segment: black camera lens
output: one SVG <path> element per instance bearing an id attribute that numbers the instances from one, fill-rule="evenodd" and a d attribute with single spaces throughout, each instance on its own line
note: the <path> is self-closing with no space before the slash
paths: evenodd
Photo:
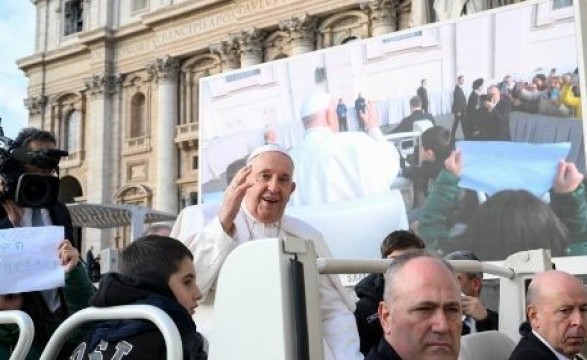
<path id="1" fill-rule="evenodd" d="M 26 173 L 21 175 L 18 180 L 15 197 L 15 202 L 19 205 L 24 207 L 39 208 L 46 208 L 54 205 L 58 196 L 59 184 L 59 180 L 56 176 L 33 174 Z"/>

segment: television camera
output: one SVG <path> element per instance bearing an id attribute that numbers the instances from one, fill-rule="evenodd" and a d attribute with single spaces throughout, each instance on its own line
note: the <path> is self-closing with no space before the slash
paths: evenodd
<path id="1" fill-rule="evenodd" d="M 13 140 L 4 136 L 0 117 L 0 175 L 3 179 L 4 192 L 0 194 L 0 200 L 9 199 L 14 200 L 16 204 L 23 207 L 40 208 L 47 208 L 52 206 L 56 203 L 59 192 L 59 180 L 57 176 L 31 173 L 25 170 L 25 165 L 34 166 L 41 169 L 52 170 L 58 171 L 58 167 L 61 157 L 69 155 L 67 151 L 56 149 L 46 149 L 29 152 L 22 148 Z"/>

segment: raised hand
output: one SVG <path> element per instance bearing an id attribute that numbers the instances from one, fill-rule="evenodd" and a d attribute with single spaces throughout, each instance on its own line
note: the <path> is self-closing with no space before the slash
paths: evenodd
<path id="1" fill-rule="evenodd" d="M 559 194 L 563 194 L 570 193 L 576 190 L 583 180 L 584 176 L 578 170 L 574 163 L 566 162 L 561 160 L 558 165 L 557 172 L 554 181 L 554 191 Z"/>
<path id="2" fill-rule="evenodd" d="M 223 202 L 219 212 L 219 219 L 225 233 L 231 235 L 233 231 L 234 221 L 239 211 L 243 199 L 247 190 L 254 184 L 247 182 L 247 178 L 251 172 L 251 166 L 247 165 L 238 171 L 229 185 L 225 190 Z"/>
<path id="3" fill-rule="evenodd" d="M 72 271 L 77 265 L 80 259 L 78 250 L 74 248 L 69 240 L 65 239 L 60 242 L 58 246 L 59 258 L 61 262 L 64 267 L 65 272 L 68 273 Z"/>

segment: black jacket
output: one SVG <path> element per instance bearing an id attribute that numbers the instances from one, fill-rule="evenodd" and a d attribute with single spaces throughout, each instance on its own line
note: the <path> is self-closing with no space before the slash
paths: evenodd
<path id="1" fill-rule="evenodd" d="M 487 308 L 487 318 L 481 321 L 476 321 L 475 325 L 477 332 L 480 332 L 494 330 L 498 330 L 498 319 L 499 317 L 497 313 Z M 462 335 L 466 335 L 470 333 L 470 329 L 469 326 L 463 323 L 462 331 Z"/>
<path id="2" fill-rule="evenodd" d="M 395 351 L 387 342 L 384 338 L 382 338 L 377 345 L 378 346 L 371 349 L 371 350 L 365 358 L 365 360 L 402 360 L 401 358 Z"/>
<path id="3" fill-rule="evenodd" d="M 372 273 L 355 285 L 355 291 L 360 300 L 356 304 L 356 308 L 354 314 L 356 319 L 360 341 L 360 351 L 366 355 L 372 347 L 377 345 L 383 334 L 382 328 L 378 316 L 378 310 L 379 302 L 383 300 L 384 284 L 384 278 L 382 273 Z"/>
<path id="4" fill-rule="evenodd" d="M 181 336 L 183 345 L 184 360 L 207 360 L 207 355 L 203 348 L 203 338 L 196 330 L 196 326 L 190 315 L 176 300 L 168 287 L 162 287 L 146 281 L 132 278 L 119 274 L 107 274 L 101 280 L 99 289 L 92 301 L 92 306 L 101 307 L 136 304 L 145 304 L 155 306 L 165 311 L 175 323 Z M 114 320 L 97 322 L 87 326 L 87 337 L 85 341 L 79 344 L 71 357 L 87 359 L 90 353 L 101 353 L 101 358 L 110 359 L 118 351 L 126 351 L 125 360 L 152 360 L 166 359 L 166 346 L 162 335 L 154 324 L 146 320 Z"/>
<path id="5" fill-rule="evenodd" d="M 557 360 L 556 355 L 543 343 L 531 332 L 527 333 L 522 337 L 511 355 L 510 354 L 509 360 L 526 360 L 530 359 L 535 360 Z"/>
<path id="6" fill-rule="evenodd" d="M 70 240 L 73 244 L 73 231 L 72 220 L 69 212 L 65 204 L 57 202 L 54 206 L 48 209 L 52 223 L 58 226 L 64 226 L 64 231 L 65 239 Z M 8 229 L 14 227 L 12 223 L 2 208 L 3 217 L 0 220 L 0 229 Z"/>
<path id="7" fill-rule="evenodd" d="M 413 126 L 415 121 L 422 120 L 430 120 L 435 126 L 435 120 L 432 115 L 427 113 L 422 110 L 414 110 L 410 115 L 403 119 L 401 121 L 391 132 L 393 133 L 404 132 L 409 132 L 413 131 Z"/>

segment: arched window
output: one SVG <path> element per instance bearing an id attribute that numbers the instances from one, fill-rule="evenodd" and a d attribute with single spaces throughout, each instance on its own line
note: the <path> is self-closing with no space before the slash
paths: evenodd
<path id="1" fill-rule="evenodd" d="M 146 99 L 144 93 L 138 92 L 131 98 L 131 116 L 130 137 L 133 138 L 142 137 L 146 135 Z"/>
<path id="2" fill-rule="evenodd" d="M 81 112 L 78 110 L 72 110 L 65 119 L 63 137 L 64 135 L 63 144 L 66 150 L 70 152 L 74 151 L 79 150 L 78 135 L 80 131 L 81 116 Z"/>

